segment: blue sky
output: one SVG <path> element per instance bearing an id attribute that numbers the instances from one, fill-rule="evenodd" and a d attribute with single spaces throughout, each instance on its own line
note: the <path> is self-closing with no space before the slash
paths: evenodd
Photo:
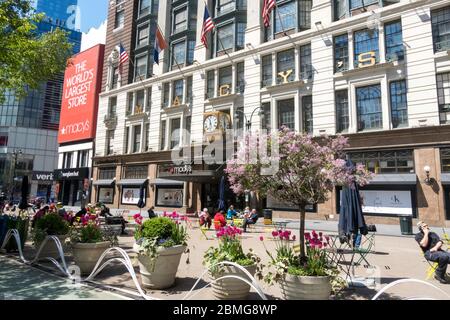
<path id="1" fill-rule="evenodd" d="M 108 6 L 109 0 L 78 0 L 78 4 L 80 8 L 81 12 L 81 31 L 87 33 L 91 27 L 98 28 L 103 21 L 107 19 Z"/>

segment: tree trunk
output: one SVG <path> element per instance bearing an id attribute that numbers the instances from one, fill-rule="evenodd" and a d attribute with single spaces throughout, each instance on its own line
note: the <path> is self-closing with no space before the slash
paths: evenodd
<path id="1" fill-rule="evenodd" d="M 300 215 L 300 227 L 299 231 L 300 249 L 300 261 L 304 261 L 306 257 L 305 248 L 305 240 L 304 236 L 305 230 L 305 216 L 306 210 L 304 205 L 302 205 L 299 207 Z"/>

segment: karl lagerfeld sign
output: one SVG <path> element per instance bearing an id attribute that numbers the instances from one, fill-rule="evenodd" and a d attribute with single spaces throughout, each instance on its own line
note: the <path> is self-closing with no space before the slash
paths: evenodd
<path id="1" fill-rule="evenodd" d="M 74 169 L 68 169 L 56 170 L 54 171 L 55 179 L 58 180 L 79 180 L 83 179 L 88 178 L 89 174 L 89 169 L 87 168 L 78 168 Z"/>
<path id="2" fill-rule="evenodd" d="M 46 172 L 34 171 L 32 175 L 32 180 L 35 181 L 53 181 L 54 177 L 54 176 L 53 172 Z"/>

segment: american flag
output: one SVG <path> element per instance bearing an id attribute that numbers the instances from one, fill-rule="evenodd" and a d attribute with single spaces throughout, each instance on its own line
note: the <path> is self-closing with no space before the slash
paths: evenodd
<path id="1" fill-rule="evenodd" d="M 205 6 L 204 17 L 203 21 L 202 34 L 201 41 L 207 49 L 208 47 L 207 36 L 208 32 L 209 32 L 213 30 L 215 26 L 211 17 L 208 10 L 207 6 Z"/>
<path id="2" fill-rule="evenodd" d="M 276 0 L 264 0 L 264 2 L 263 13 L 262 13 L 264 21 L 264 25 L 266 28 L 270 26 L 270 19 L 271 11 L 275 8 L 276 4 Z"/>
<path id="3" fill-rule="evenodd" d="M 129 58 L 128 54 L 121 43 L 119 45 L 119 50 L 120 58 L 119 65 L 121 65 L 126 62 L 127 62 Z"/>

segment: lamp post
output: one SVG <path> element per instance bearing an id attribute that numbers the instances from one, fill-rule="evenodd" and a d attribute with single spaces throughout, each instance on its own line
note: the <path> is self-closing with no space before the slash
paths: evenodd
<path id="1" fill-rule="evenodd" d="M 12 171 L 11 192 L 10 200 L 12 201 L 14 200 L 15 182 L 16 174 L 16 170 L 18 159 L 19 156 L 23 153 L 22 149 L 14 149 L 14 150 L 11 155 L 13 160 L 12 163 L 13 167 Z"/>
<path id="2" fill-rule="evenodd" d="M 264 120 L 264 111 L 262 107 L 263 106 L 257 106 L 252 112 L 249 119 L 247 116 L 244 112 L 243 110 L 236 110 L 236 113 L 242 113 L 244 117 L 245 123 L 246 133 L 250 132 L 251 130 L 252 123 L 252 119 L 255 113 L 255 112 L 259 110 L 259 114 Z M 251 195 L 250 190 L 245 190 L 245 202 L 246 208 L 250 203 L 250 199 Z M 239 121 L 238 117 L 239 116 L 235 115 L 235 123 Z M 248 139 L 248 136 L 246 136 L 246 139 Z M 248 145 L 248 140 L 246 142 Z"/>
<path id="3" fill-rule="evenodd" d="M 260 111 L 258 114 L 263 117 L 264 117 L 264 111 L 262 107 L 263 106 L 257 106 L 252 112 L 249 119 L 247 116 L 244 112 L 243 110 L 236 110 L 236 113 L 242 113 L 244 117 L 245 121 L 245 125 L 247 132 L 251 130 L 252 120 L 252 119 L 254 115 L 257 110 L 261 110 Z M 235 122 L 237 122 L 239 120 L 237 115 L 235 115 Z"/>

